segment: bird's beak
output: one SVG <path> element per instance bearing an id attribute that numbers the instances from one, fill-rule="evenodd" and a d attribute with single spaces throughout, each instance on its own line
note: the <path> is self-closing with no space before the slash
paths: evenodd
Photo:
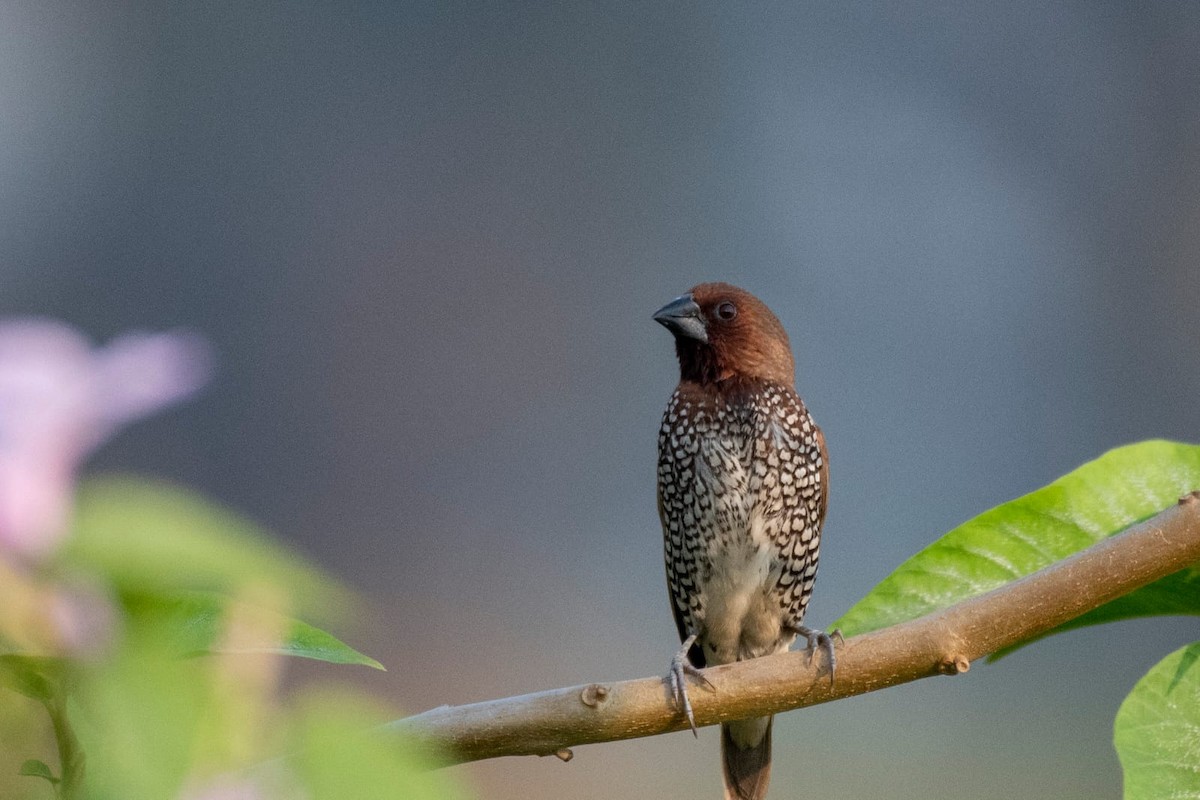
<path id="1" fill-rule="evenodd" d="M 705 324 L 702 317 L 700 308 L 690 294 L 685 294 L 664 306 L 654 313 L 653 319 L 661 324 L 669 330 L 677 337 L 687 337 L 703 343 L 709 342 Z"/>

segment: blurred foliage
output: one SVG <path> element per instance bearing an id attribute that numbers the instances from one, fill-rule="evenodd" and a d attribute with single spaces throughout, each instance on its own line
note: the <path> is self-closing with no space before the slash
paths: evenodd
<path id="1" fill-rule="evenodd" d="M 103 575 L 122 596 L 178 596 L 181 592 L 206 591 L 235 595 L 249 585 L 268 585 L 285 594 L 295 614 L 312 619 L 329 620 L 348 610 L 352 600 L 346 589 L 296 555 L 275 542 L 257 525 L 193 492 L 166 483 L 130 477 L 106 477 L 83 482 L 78 495 L 73 532 L 62 553 L 63 566 Z"/>
<path id="2" fill-rule="evenodd" d="M 1114 741 L 1123 768 L 1126 800 L 1158 800 L 1162 798 L 1200 798 L 1200 642 L 1174 652 L 1161 661 L 1142 678 L 1122 704 L 1115 721 Z"/>
<path id="3" fill-rule="evenodd" d="M 443 773 L 431 770 L 439 764 L 434 754 L 406 745 L 403 740 L 379 729 L 386 719 L 360 698 L 338 693 L 315 693 L 300 703 L 295 716 L 290 751 L 296 753 L 292 760 L 313 800 L 341 800 L 346 797 L 361 800 L 395 800 L 399 798 L 443 798 L 451 800 L 465 796 L 460 789 L 447 781 Z M 363 726 L 364 719 L 375 724 L 369 728 Z"/>
<path id="4" fill-rule="evenodd" d="M 13 637 L 0 638 L 0 770 L 0 797 L 16 800 L 59 797 L 89 800 L 195 800 L 358 797 L 455 798 L 464 795 L 445 774 L 429 771 L 435 757 L 406 739 L 374 729 L 388 717 L 371 698 L 319 690 L 284 699 L 278 690 L 286 655 L 382 669 L 381 665 L 320 628 L 291 617 L 292 612 L 336 620 L 352 607 L 351 593 L 275 543 L 253 524 L 188 491 L 157 482 L 112 478 L 90 481 L 81 491 L 74 531 L 60 557 L 29 579 L 35 590 L 50 595 L 59 582 L 83 579 L 106 590 L 95 595 L 97 602 L 112 602 L 108 640 L 84 652 L 30 653 Z"/>
<path id="5" fill-rule="evenodd" d="M 0 654 L 0 685 L 31 699 L 44 703 L 52 700 L 62 692 L 62 680 L 66 670 L 67 663 L 63 659 L 47 657 L 25 656 L 17 654 Z"/>
<path id="6" fill-rule="evenodd" d="M 205 728 L 206 718 L 237 698 L 218 695 L 211 662 L 176 658 L 164 641 L 168 632 L 151 625 L 130 631 L 115 657 L 84 671 L 76 692 L 72 694 L 71 720 L 87 759 L 84 796 L 91 798 L 168 798 L 177 796 L 188 775 L 194 771 L 204 774 L 215 766 L 195 756 L 214 745 L 202 737 L 223 732 Z"/>

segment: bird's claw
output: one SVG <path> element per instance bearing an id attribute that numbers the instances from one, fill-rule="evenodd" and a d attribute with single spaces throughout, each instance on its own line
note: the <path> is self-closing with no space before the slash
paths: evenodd
<path id="1" fill-rule="evenodd" d="M 715 687 L 701 671 L 692 664 L 688 656 L 689 651 L 698 637 L 694 634 L 686 639 L 681 648 L 672 659 L 667 678 L 671 693 L 677 707 L 683 710 L 693 734 L 698 737 L 698 731 L 695 723 L 693 711 L 687 691 L 686 677 L 690 675 L 709 689 L 715 691 Z"/>
<path id="2" fill-rule="evenodd" d="M 806 647 L 810 662 L 819 648 L 827 654 L 830 684 L 833 685 L 836 671 L 836 656 L 834 642 L 835 638 L 839 644 L 844 644 L 844 638 L 840 630 L 836 629 L 829 633 L 797 624 L 790 629 L 806 640 Z"/>

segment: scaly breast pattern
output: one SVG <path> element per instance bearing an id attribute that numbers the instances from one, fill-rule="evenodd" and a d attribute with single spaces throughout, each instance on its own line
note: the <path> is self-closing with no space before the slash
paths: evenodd
<path id="1" fill-rule="evenodd" d="M 823 457 L 819 432 L 796 392 L 790 387 L 767 383 L 742 390 L 730 396 L 683 384 L 670 399 L 659 434 L 658 491 L 668 583 L 681 636 L 697 632 L 708 664 L 725 663 L 787 649 L 794 637 L 783 628 L 801 623 L 816 574 L 824 500 Z"/>

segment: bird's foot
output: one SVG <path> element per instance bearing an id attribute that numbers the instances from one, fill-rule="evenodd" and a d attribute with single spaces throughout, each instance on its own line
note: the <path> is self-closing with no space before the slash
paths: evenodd
<path id="1" fill-rule="evenodd" d="M 841 631 L 836 629 L 829 633 L 799 625 L 791 626 L 790 630 L 806 640 L 806 648 L 808 652 L 810 661 L 818 650 L 824 650 L 827 656 L 830 682 L 831 686 L 834 681 L 836 669 L 836 657 L 834 639 L 840 644 L 845 644 Z"/>
<path id="2" fill-rule="evenodd" d="M 698 737 L 697 728 L 694 719 L 693 710 L 687 693 L 686 676 L 691 676 L 711 690 L 715 690 L 715 686 L 705 677 L 701 670 L 695 667 L 691 662 L 688 655 L 698 636 L 693 634 L 684 641 L 681 648 L 672 659 L 668 674 L 666 678 L 677 707 L 683 710 L 693 734 Z"/>

